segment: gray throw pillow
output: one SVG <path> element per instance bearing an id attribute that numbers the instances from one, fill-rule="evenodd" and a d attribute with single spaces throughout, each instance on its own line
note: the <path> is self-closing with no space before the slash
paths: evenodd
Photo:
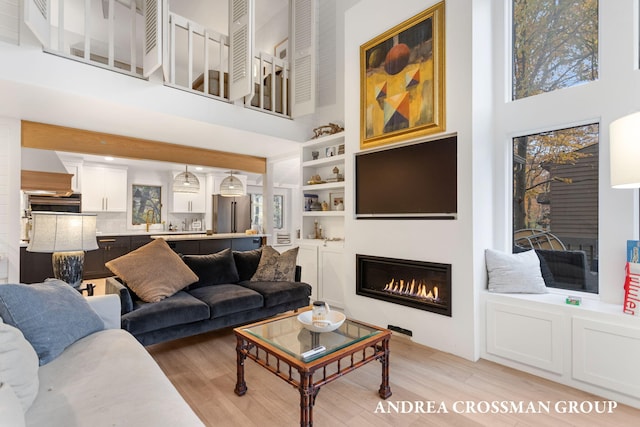
<path id="1" fill-rule="evenodd" d="M 533 249 L 525 252 L 512 254 L 486 249 L 485 254 L 486 263 L 489 279 L 488 289 L 490 292 L 503 293 L 546 293 L 547 289 L 540 270 L 540 262 L 537 255 Z"/>
<path id="2" fill-rule="evenodd" d="M 289 250 L 281 254 L 276 250 L 270 246 L 264 246 L 262 252 L 261 257 L 256 271 L 250 281 L 294 281 L 298 247 Z"/>
<path id="3" fill-rule="evenodd" d="M 92 333 L 104 329 L 104 323 L 98 315 L 89 305 L 77 290 L 60 280 L 48 280 L 42 283 L 28 285 L 24 284 L 0 284 L 0 316 L 5 323 L 13 326 L 20 330 L 35 350 L 39 359 L 39 364 L 43 365 L 53 360 L 64 351 L 64 349 L 78 340 Z"/>

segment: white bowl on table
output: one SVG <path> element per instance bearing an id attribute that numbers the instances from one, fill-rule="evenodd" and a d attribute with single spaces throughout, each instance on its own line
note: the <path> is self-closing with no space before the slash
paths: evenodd
<path id="1" fill-rule="evenodd" d="M 312 321 L 312 311 L 310 310 L 300 313 L 297 317 L 299 322 L 308 330 L 312 332 L 330 332 L 340 327 L 346 319 L 346 316 L 341 312 L 332 310 L 327 313 L 326 319 L 321 326 L 317 321 L 315 325 Z"/>

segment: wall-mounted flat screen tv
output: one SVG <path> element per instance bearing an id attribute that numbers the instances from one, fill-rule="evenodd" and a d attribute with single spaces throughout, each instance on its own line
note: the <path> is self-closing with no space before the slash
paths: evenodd
<path id="1" fill-rule="evenodd" d="M 457 212 L 457 135 L 435 140 L 425 141 L 393 148 L 359 153 L 355 155 L 355 198 L 356 218 L 362 219 L 371 218 L 398 218 L 455 219 Z"/>

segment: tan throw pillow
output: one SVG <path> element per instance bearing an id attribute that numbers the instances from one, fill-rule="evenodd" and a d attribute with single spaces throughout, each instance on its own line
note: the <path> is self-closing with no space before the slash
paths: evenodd
<path id="1" fill-rule="evenodd" d="M 127 254 L 106 263 L 106 267 L 123 280 L 140 299 L 147 302 L 157 302 L 176 293 L 190 284 L 198 281 L 198 277 L 168 245 L 164 239 L 155 239 L 155 240 Z"/>
<path id="2" fill-rule="evenodd" d="M 276 250 L 270 246 L 263 247 L 261 257 L 256 271 L 250 281 L 295 281 L 295 276 L 296 261 L 298 252 L 298 247 L 289 250 L 281 254 Z"/>

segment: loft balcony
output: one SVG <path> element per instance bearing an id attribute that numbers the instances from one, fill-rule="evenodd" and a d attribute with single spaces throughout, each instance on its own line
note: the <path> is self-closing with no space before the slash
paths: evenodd
<path id="1" fill-rule="evenodd" d="M 121 0 L 25 0 L 25 22 L 41 42 L 45 52 L 100 67 L 136 78 L 160 81 L 166 86 L 227 103 L 289 119 L 296 113 L 296 107 L 290 103 L 295 87 L 291 78 L 292 71 L 286 57 L 280 58 L 266 52 L 254 52 L 246 47 L 254 43 L 234 48 L 229 36 L 170 10 L 162 0 Z M 248 57 L 238 59 L 237 51 L 251 53 Z M 308 108 L 299 110 L 298 115 L 310 114 Z M 240 79 L 245 92 L 239 92 L 237 84 Z M 310 92 L 308 88 L 309 83 L 305 81 L 305 91 Z M 250 31 L 248 36 L 255 37 L 255 31 Z"/>

